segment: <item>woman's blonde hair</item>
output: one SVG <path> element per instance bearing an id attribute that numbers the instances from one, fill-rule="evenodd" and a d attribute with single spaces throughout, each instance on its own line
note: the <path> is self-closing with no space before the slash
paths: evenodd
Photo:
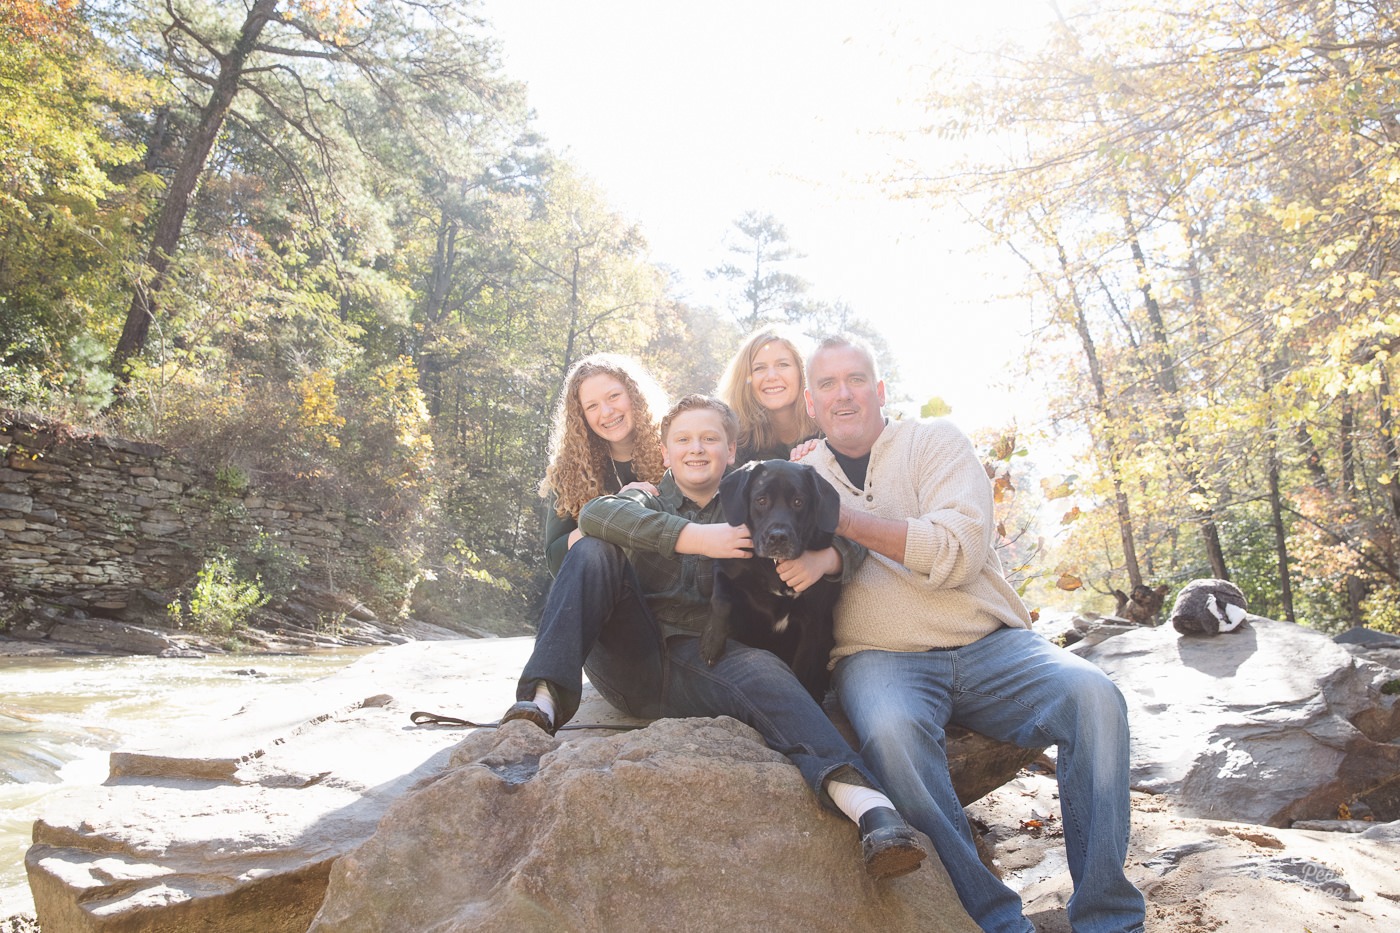
<path id="1" fill-rule="evenodd" d="M 758 403 L 750 385 L 754 358 L 767 344 L 777 341 L 793 354 L 799 380 L 796 413 L 800 429 L 797 441 L 816 435 L 819 431 L 816 421 L 808 414 L 803 395 L 806 385 L 804 358 L 793 332 L 777 324 L 758 329 L 746 338 L 726 368 L 717 388 L 717 394 L 735 411 L 739 419 L 738 447 L 763 449 L 781 442 L 765 408 Z"/>
<path id="2" fill-rule="evenodd" d="M 586 421 L 579 398 L 579 388 L 586 379 L 598 375 L 607 375 L 617 379 L 624 387 L 631 401 L 634 426 L 632 469 L 637 480 L 659 483 L 664 472 L 661 438 L 655 412 L 664 412 L 668 404 L 665 394 L 637 361 L 618 354 L 594 354 L 579 360 L 569 372 L 554 413 L 549 444 L 549 463 L 538 490 L 542 497 L 556 496 L 556 514 L 577 519 L 583 505 L 605 492 L 605 481 L 614 475 L 608 443 L 593 432 Z"/>

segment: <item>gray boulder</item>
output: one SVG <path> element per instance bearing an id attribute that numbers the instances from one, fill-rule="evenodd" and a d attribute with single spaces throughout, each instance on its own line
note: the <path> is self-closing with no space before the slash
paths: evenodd
<path id="1" fill-rule="evenodd" d="M 1352 644 L 1367 647 L 1400 648 L 1400 636 L 1394 635 L 1368 628 L 1359 626 L 1349 628 L 1335 636 L 1333 640 L 1339 644 Z"/>
<path id="2" fill-rule="evenodd" d="M 561 833 L 557 827 L 527 825 L 559 816 L 546 805 L 495 820 L 492 809 L 538 792 L 543 783 L 493 785 L 481 771 L 494 754 L 504 775 L 517 768 L 502 755 L 533 738 L 542 761 L 518 765 L 552 775 L 550 762 L 596 761 L 598 769 L 567 773 L 569 788 L 594 786 L 619 805 L 623 787 L 650 821 L 628 838 L 639 848 L 606 859 L 607 868 L 576 863 L 591 878 L 626 877 L 648 846 L 665 853 L 680 846 L 727 885 L 736 873 L 761 877 L 771 893 L 788 879 L 765 860 L 788 867 L 811 860 L 845 877 L 860 858 L 849 821 L 822 812 L 791 765 L 734 722 L 714 733 L 708 720 L 661 721 L 620 750 L 612 727 L 646 725 L 616 712 L 588 687 L 575 724 L 597 727 L 562 732 L 559 740 L 511 727 L 497 731 L 411 725 L 409 713 L 423 709 L 490 723 L 509 705 L 532 638 L 418 642 L 376 651 L 328 679 L 301 685 L 267 689 L 238 711 L 211 709 L 209 720 L 176 724 L 170 734 L 112 753 L 108 781 L 57 795 L 45 803 L 25 860 L 36 912 L 45 929 L 60 931 L 304 931 L 321 905 L 333 862 L 368 841 L 392 804 L 426 783 L 431 794 L 456 787 L 449 811 L 469 811 L 485 819 L 480 852 L 434 852 L 436 859 L 496 858 L 499 834 Z M 949 758 L 959 795 L 969 800 L 1012 778 L 1027 752 L 968 733 L 949 739 Z M 620 831 L 599 813 L 583 812 L 571 822 L 572 843 L 592 852 Z M 886 905 L 877 891 L 871 916 L 923 916 L 923 892 L 908 906 Z M 732 800 L 709 786 L 701 808 L 681 776 L 732 785 Z M 803 834 L 830 841 L 831 852 L 814 855 Z M 652 788 L 631 781 L 652 772 L 672 775 Z M 636 753 L 640 762 L 615 767 L 614 758 Z M 745 821 L 762 818 L 752 824 L 762 843 L 749 841 Z M 472 796 L 479 785 L 492 793 L 481 801 Z M 613 772 L 626 773 L 627 782 L 612 786 Z M 558 856 L 535 865 L 561 867 Z M 771 823 L 782 811 L 784 834 Z M 724 812 L 701 819 L 709 806 Z"/>
<path id="3" fill-rule="evenodd" d="M 396 933 L 403 930 L 468 931 L 613 931 L 761 929 L 876 929 L 884 931 L 975 931 L 935 858 L 903 878 L 874 883 L 864 872 L 856 830 L 847 819 L 822 809 L 788 761 L 760 744 L 756 733 L 732 719 L 660 720 L 645 729 L 584 742 L 547 736 L 524 722 L 472 735 L 453 752 L 450 770 L 391 807 L 373 838 L 335 863 L 324 903 L 310 929 L 316 933 Z"/>
<path id="4" fill-rule="evenodd" d="M 1251 615 L 1248 623 L 1226 638 L 1180 635 L 1166 627 L 1124 633 L 1084 650 L 1081 654 L 1107 672 L 1127 699 L 1133 737 L 1132 778 L 1135 789 L 1169 795 L 1175 808 L 1187 815 L 1283 827 L 1302 819 L 1337 819 L 1350 805 L 1365 804 L 1380 822 L 1400 818 L 1400 720 L 1393 671 L 1355 657 L 1320 632 Z"/>

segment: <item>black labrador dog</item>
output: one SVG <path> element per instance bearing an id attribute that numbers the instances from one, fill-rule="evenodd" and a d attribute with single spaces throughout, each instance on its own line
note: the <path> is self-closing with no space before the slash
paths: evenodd
<path id="1" fill-rule="evenodd" d="M 780 579 L 773 560 L 797 558 L 805 551 L 830 547 L 839 514 L 839 495 L 811 466 L 780 460 L 751 462 L 725 476 L 717 492 L 728 524 L 749 526 L 752 532 L 754 558 L 716 560 L 710 617 L 701 638 L 701 654 L 711 666 L 723 656 L 727 637 L 748 645 L 769 650 L 786 662 L 819 704 L 829 683 L 828 660 L 834 643 L 833 610 L 841 584 L 822 579 L 798 595 Z"/>

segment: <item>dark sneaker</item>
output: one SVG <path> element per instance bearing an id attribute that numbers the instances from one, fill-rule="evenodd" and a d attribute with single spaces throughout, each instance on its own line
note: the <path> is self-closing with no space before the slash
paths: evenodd
<path id="1" fill-rule="evenodd" d="M 859 826 L 863 856 L 867 873 L 876 880 L 896 877 L 909 873 L 917 869 L 927 854 L 914 831 L 899 813 L 889 807 L 874 807 L 860 817 Z"/>
<path id="2" fill-rule="evenodd" d="M 513 704 L 500 719 L 501 724 L 514 720 L 524 720 L 532 723 L 552 736 L 557 732 L 550 718 L 534 701 L 522 700 Z"/>

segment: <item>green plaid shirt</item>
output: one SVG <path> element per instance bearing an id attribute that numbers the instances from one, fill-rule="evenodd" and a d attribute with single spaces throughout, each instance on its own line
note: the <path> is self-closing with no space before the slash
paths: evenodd
<path id="1" fill-rule="evenodd" d="M 678 554 L 675 549 L 680 532 L 690 521 L 705 524 L 725 521 L 718 494 L 703 508 L 684 496 L 668 469 L 661 481 L 657 497 L 638 490 L 597 497 L 583 507 L 578 524 L 585 534 L 623 547 L 636 571 L 645 600 L 662 629 L 663 636 L 700 633 L 709 617 L 714 559 L 691 554 Z M 841 582 L 845 582 L 866 556 L 866 548 L 838 537 L 833 542 L 842 558 Z"/>

